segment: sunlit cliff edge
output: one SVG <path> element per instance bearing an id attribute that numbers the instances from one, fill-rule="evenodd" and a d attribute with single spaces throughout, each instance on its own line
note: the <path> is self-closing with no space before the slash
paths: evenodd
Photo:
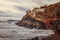
<path id="1" fill-rule="evenodd" d="M 57 26 L 58 26 L 60 22 L 60 2 L 57 3 L 48 5 L 37 7 L 32 10 L 30 10 L 26 11 L 26 15 L 21 19 L 23 20 L 21 20 L 17 23 L 16 24 L 16 25 L 28 28 L 32 28 L 43 29 L 54 29 L 56 25 Z"/>

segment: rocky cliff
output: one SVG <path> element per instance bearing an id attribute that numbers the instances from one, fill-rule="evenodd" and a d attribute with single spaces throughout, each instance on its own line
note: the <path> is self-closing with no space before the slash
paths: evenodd
<path id="1" fill-rule="evenodd" d="M 58 23 L 56 23 L 56 21 L 60 21 L 60 2 L 57 3 L 48 5 L 37 7 L 31 10 L 26 11 L 26 15 L 22 18 L 22 20 L 15 24 L 17 24 L 17 25 L 29 28 L 33 28 L 44 29 L 48 28 L 49 29 L 54 29 L 55 25 L 56 27 Z"/>

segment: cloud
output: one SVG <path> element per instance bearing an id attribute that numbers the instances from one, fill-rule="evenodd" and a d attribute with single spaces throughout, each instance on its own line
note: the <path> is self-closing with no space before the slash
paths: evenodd
<path id="1" fill-rule="evenodd" d="M 15 6 L 16 8 L 17 9 L 21 11 L 25 11 L 29 9 L 24 7 L 19 6 Z"/>
<path id="2" fill-rule="evenodd" d="M 12 15 L 12 17 L 16 17 L 21 18 L 27 13 L 24 12 L 30 9 L 33 9 L 34 7 L 38 7 L 42 5 L 48 4 L 48 5 L 52 3 L 59 2 L 60 2 L 60 0 L 0 0 L 0 16 L 4 16 L 4 14 L 7 18 L 8 16 L 6 15 Z"/>
<path id="3" fill-rule="evenodd" d="M 6 12 L 0 11 L 0 17 L 14 17 L 14 16 Z"/>
<path id="4" fill-rule="evenodd" d="M 60 0 L 35 0 L 35 4 L 36 3 L 39 5 L 45 5 L 48 4 L 46 5 L 52 4 L 58 2 L 60 2 Z"/>

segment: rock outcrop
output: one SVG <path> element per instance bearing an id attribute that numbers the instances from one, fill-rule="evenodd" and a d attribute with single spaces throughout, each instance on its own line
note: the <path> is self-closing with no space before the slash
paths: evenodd
<path id="1" fill-rule="evenodd" d="M 55 26 L 56 26 L 58 25 L 54 22 L 57 21 L 55 20 L 60 21 L 60 1 L 59 3 L 51 4 L 52 5 L 47 5 L 35 8 L 33 10 L 29 10 L 25 13 L 27 14 L 22 18 L 22 20 L 15 24 L 17 24 L 17 25 L 29 28 L 35 28 L 42 29 L 40 28 L 45 29 L 47 29 L 45 28 L 50 29 L 54 29 Z M 57 25 L 55 25 L 55 24 L 56 24 Z"/>
<path id="2" fill-rule="evenodd" d="M 48 37 L 41 39 L 44 40 L 60 40 L 60 26 L 57 26 L 54 28 L 54 34 Z M 57 25 L 60 25 L 60 23 L 56 22 L 59 24 Z"/>

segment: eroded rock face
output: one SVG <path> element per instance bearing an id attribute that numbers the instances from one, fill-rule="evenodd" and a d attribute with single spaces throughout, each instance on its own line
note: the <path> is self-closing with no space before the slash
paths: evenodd
<path id="1" fill-rule="evenodd" d="M 41 39 L 44 40 L 60 40 L 60 26 L 56 26 L 54 29 L 54 34 L 48 37 Z M 59 24 L 56 25 L 60 25 L 60 22 L 55 22 Z"/>
<path id="2" fill-rule="evenodd" d="M 48 37 L 41 40 L 60 40 L 60 35 L 52 35 Z"/>
<path id="3" fill-rule="evenodd" d="M 36 28 L 40 29 L 40 28 L 44 29 L 48 28 L 46 29 L 54 29 L 54 26 L 58 26 L 56 25 L 55 24 L 53 21 L 60 20 L 60 1 L 59 3 L 51 4 L 52 5 L 47 5 L 35 8 L 33 10 L 29 10 L 25 13 L 27 14 L 22 18 L 22 20 L 15 24 L 17 24 L 17 25 L 29 28 Z M 52 23 L 53 23 L 53 24 L 52 25 Z"/>
<path id="4" fill-rule="evenodd" d="M 22 21 L 18 21 L 20 22 L 16 23 L 17 25 L 22 26 L 28 28 L 32 28 L 30 29 L 34 28 L 41 29 L 45 29 L 45 24 L 41 21 L 36 20 L 32 18 L 29 18 L 29 19 Z"/>

